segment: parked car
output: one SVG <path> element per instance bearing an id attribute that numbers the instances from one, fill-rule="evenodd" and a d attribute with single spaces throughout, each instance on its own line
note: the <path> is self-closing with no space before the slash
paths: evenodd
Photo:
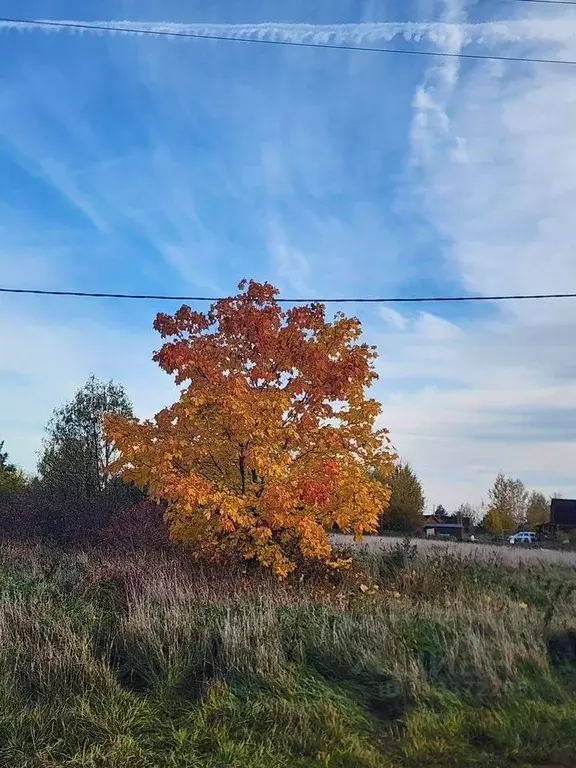
<path id="1" fill-rule="evenodd" d="M 514 544 L 518 543 L 523 544 L 532 544 L 537 542 L 537 536 L 535 532 L 520 532 L 510 537 L 509 542 L 510 544 Z"/>

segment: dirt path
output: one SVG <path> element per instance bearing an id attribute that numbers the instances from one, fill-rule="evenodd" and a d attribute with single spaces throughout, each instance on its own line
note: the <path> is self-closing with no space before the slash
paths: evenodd
<path id="1" fill-rule="evenodd" d="M 464 542 L 445 542 L 422 539 L 411 539 L 412 543 L 416 544 L 420 552 L 431 555 L 440 553 L 449 552 L 478 557 L 500 557 L 514 563 L 522 562 L 531 563 L 559 563 L 576 567 L 576 551 L 560 551 L 549 549 L 513 545 L 509 546 L 501 546 Z M 370 549 L 380 549 L 392 546 L 401 539 L 392 537 L 366 536 L 362 542 L 355 543 L 352 536 L 336 534 L 331 537 L 335 545 L 363 547 Z"/>

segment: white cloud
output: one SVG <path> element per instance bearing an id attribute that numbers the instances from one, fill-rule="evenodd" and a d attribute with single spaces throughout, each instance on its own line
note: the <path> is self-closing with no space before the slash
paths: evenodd
<path id="1" fill-rule="evenodd" d="M 150 417 L 166 404 L 172 402 L 177 391 L 170 377 L 160 371 L 150 358 L 158 340 L 153 331 L 132 332 L 110 321 L 77 321 L 72 328 L 69 322 L 48 321 L 37 312 L 32 312 L 20 302 L 3 302 L 0 314 L 1 333 L 0 338 L 0 422 L 2 429 L 0 439 L 4 439 L 11 459 L 30 471 L 34 470 L 43 430 L 54 408 L 66 402 L 86 380 L 91 371 L 102 380 L 113 378 L 123 384 L 134 403 L 136 413 L 143 418 Z"/>
<path id="2" fill-rule="evenodd" d="M 576 483 L 573 479 L 573 431 L 576 427 L 576 382 L 555 366 L 566 358 L 561 355 L 551 355 L 545 334 L 533 334 L 538 326 L 529 327 L 510 322 L 508 317 L 471 323 L 466 327 L 426 314 L 415 318 L 403 328 L 389 329 L 373 336 L 380 350 L 379 371 L 381 378 L 375 389 L 383 404 L 383 422 L 389 427 L 394 444 L 403 456 L 411 461 L 423 479 L 429 497 L 448 506 L 456 506 L 462 501 L 478 502 L 500 469 L 550 493 L 563 485 L 566 495 L 576 492 Z"/>
<path id="3" fill-rule="evenodd" d="M 414 112 L 411 135 L 413 156 L 412 160 L 417 164 L 431 161 L 440 143 L 448 141 L 454 143 L 456 139 L 451 136 L 450 119 L 447 112 L 451 96 L 457 85 L 460 68 L 460 60 L 455 56 L 438 61 L 428 71 L 424 83 L 417 88 L 413 102 Z M 465 18 L 462 0 L 444 0 L 444 17 L 448 31 L 440 47 L 443 52 L 458 55 L 467 41 L 464 22 Z"/>
<path id="4" fill-rule="evenodd" d="M 379 308 L 378 313 L 381 318 L 389 325 L 398 330 L 402 330 L 406 327 L 407 321 L 405 317 L 401 313 L 389 306 L 384 305 Z"/>
<path id="5" fill-rule="evenodd" d="M 220 294 L 223 288 L 218 283 L 215 266 L 222 247 L 222 236 L 207 226 L 198 210 L 198 198 L 210 191 L 206 179 L 225 186 L 226 174 L 223 164 L 215 161 L 212 167 L 195 168 L 198 178 L 191 178 L 189 159 L 179 142 L 176 150 L 170 136 L 165 136 L 154 122 L 157 115 L 152 111 L 148 116 L 149 143 L 142 148 L 138 144 L 111 149 L 82 107 L 82 99 L 70 88 L 70 82 L 56 66 L 46 65 L 40 78 L 36 67 L 24 65 L 0 94 L 0 146 L 11 154 L 13 160 L 32 176 L 42 180 L 50 191 L 56 190 L 70 207 L 82 216 L 66 227 L 61 226 L 58 247 L 61 253 L 71 251 L 71 244 L 85 252 L 93 249 L 85 243 L 106 243 L 112 251 L 122 239 L 122 229 L 132 228 L 143 241 L 147 240 L 154 255 L 160 255 L 169 269 L 168 275 L 209 294 Z M 0 231 L 5 229 L 13 239 L 15 232 L 23 232 L 22 240 L 28 242 L 32 236 L 30 217 L 10 210 L 6 218 L 0 216 Z M 35 209 L 31 225 L 45 247 L 55 228 L 53 220 L 39 221 L 43 212 Z M 166 89 L 144 78 L 152 93 L 151 105 L 162 111 L 161 95 Z M 190 127 L 189 116 L 179 119 L 182 131 Z M 79 233 L 87 231 L 84 244 L 79 244 Z M 139 268 L 145 273 L 146 265 L 144 255 Z M 86 223 L 98 231 L 93 234 L 85 227 Z M 1 248 L 7 251 L 5 238 Z"/>
<path id="6" fill-rule="evenodd" d="M 272 217 L 268 223 L 268 248 L 277 277 L 276 283 L 287 287 L 289 291 L 294 291 L 300 295 L 307 296 L 313 295 L 313 291 L 310 285 L 310 266 L 308 257 L 302 250 L 291 244 L 284 229 L 277 217 Z"/>
<path id="7" fill-rule="evenodd" d="M 469 68 L 443 90 L 435 84 L 430 95 L 430 74 L 414 103 L 413 149 L 415 162 L 412 178 L 431 221 L 447 243 L 445 253 L 450 273 L 473 294 L 570 291 L 576 289 L 576 261 L 573 248 L 576 199 L 576 85 L 571 71 L 536 65 L 498 67 L 482 65 Z M 576 424 L 576 364 L 572 362 L 576 308 L 572 301 L 531 301 L 494 305 L 486 310 L 487 314 L 449 322 L 421 314 L 406 328 L 380 336 L 382 380 L 378 388 L 384 400 L 384 418 L 399 449 L 423 475 L 430 500 L 454 506 L 463 500 L 478 501 L 500 469 L 548 492 L 563 490 L 566 495 L 576 494 L 573 465 Z M 569 13 L 548 23 L 526 51 L 527 55 L 546 56 L 552 27 L 559 56 L 575 58 L 574 15 Z M 510 40 L 516 39 L 514 30 L 527 29 L 535 20 L 506 23 Z"/>
<path id="8" fill-rule="evenodd" d="M 416 186 L 430 220 L 446 244 L 445 260 L 454 281 L 475 293 L 554 291 L 576 287 L 573 217 L 576 201 L 576 86 L 571 68 L 494 63 L 460 65 L 456 59 L 434 60 L 413 97 L 411 184 Z M 430 311 L 413 315 L 383 306 L 379 311 L 380 326 L 370 332 L 381 352 L 379 393 L 395 444 L 423 476 L 429 501 L 452 506 L 464 500 L 478 501 L 499 468 L 547 491 L 575 492 L 570 414 L 576 411 L 575 366 L 572 360 L 576 307 L 571 303 L 533 303 L 490 306 L 483 315 L 449 320 Z M 229 244 L 205 225 L 198 203 L 207 188 L 197 187 L 149 114 L 156 146 L 110 158 L 76 107 L 52 101 L 57 81 L 50 75 L 40 88 L 7 92 L 0 99 L 0 137 L 12 145 L 29 171 L 46 178 L 101 232 L 128 224 L 149 242 L 182 279 L 220 294 L 213 266 Z M 125 382 L 142 416 L 155 412 L 173 393 L 171 382 L 149 361 L 154 335 L 121 330 L 121 321 L 100 314 L 95 322 L 78 321 L 78 327 L 40 313 L 23 317 L 15 312 L 1 314 L 0 365 L 0 420 L 13 458 L 28 465 L 39 444 L 40 431 L 53 407 L 69 397 L 90 372 Z M 459 0 L 445 5 L 444 22 L 346 25 L 265 24 L 257 25 L 140 25 L 144 29 L 366 45 L 399 38 L 456 53 L 476 44 L 505 53 L 517 42 L 528 55 L 576 57 L 576 17 L 572 12 L 481 24 L 466 24 Z M 286 285 L 307 293 L 320 284 L 331 294 L 350 288 L 357 272 L 380 272 L 378 285 L 397 276 L 393 241 L 381 225 L 383 215 L 371 202 L 352 210 L 344 223 L 327 206 L 320 210 L 310 205 L 290 230 L 267 210 L 262 212 L 272 264 Z M 246 160 L 240 193 L 258 185 L 276 199 L 304 192 L 316 202 L 339 187 L 345 163 L 326 139 L 326 121 L 319 104 L 308 137 L 290 123 L 288 153 L 278 152 L 281 141 L 261 144 L 261 152 Z M 30 273 L 36 282 L 51 281 L 64 270 L 35 271 L 38 252 L 28 242 L 2 242 L 1 267 L 17 252 L 23 258 L 6 279 L 13 283 Z M 152 55 L 142 78 L 149 88 L 170 93 L 171 104 L 190 120 L 192 107 L 180 81 L 163 82 L 164 70 Z M 69 141 L 87 161 L 83 168 L 70 168 L 57 161 Z M 227 185 L 226 170 L 219 166 L 201 174 L 202 184 Z M 41 132 L 45 116 L 62 128 L 60 145 Z M 269 123 L 269 135 L 280 135 L 282 126 Z M 249 162 L 259 156 L 262 168 Z"/>
<path id="9" fill-rule="evenodd" d="M 576 16 L 568 13 L 561 17 L 548 15 L 500 21 L 465 23 L 461 18 L 461 0 L 445 2 L 445 22 L 376 22 L 321 24 L 265 22 L 261 23 L 209 24 L 169 22 L 144 22 L 136 20 L 100 20 L 96 21 L 62 20 L 1 21 L 0 29 L 20 31 L 40 30 L 48 34 L 109 35 L 171 33 L 204 36 L 254 39 L 269 39 L 288 42 L 369 45 L 401 37 L 407 42 L 427 42 L 444 49 L 453 49 L 472 44 L 493 45 L 537 41 L 563 45 L 572 44 L 576 36 L 574 25 L 565 21 L 576 21 Z M 47 22 L 59 22 L 69 27 L 45 26 Z"/>

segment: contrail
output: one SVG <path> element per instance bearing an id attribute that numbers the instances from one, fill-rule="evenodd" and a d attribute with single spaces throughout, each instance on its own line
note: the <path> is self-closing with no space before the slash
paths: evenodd
<path id="1" fill-rule="evenodd" d="M 47 33 L 56 33 L 112 35 L 123 34 L 185 33 L 203 36 L 221 36 L 231 38 L 266 39 L 302 43 L 321 43 L 365 45 L 401 37 L 407 42 L 428 42 L 440 47 L 450 45 L 457 36 L 463 47 L 472 44 L 497 45 L 503 43 L 536 41 L 563 44 L 576 44 L 576 16 L 561 20 L 536 18 L 478 23 L 420 22 L 380 22 L 329 24 L 280 23 L 268 22 L 253 24 L 194 24 L 167 22 L 62 20 L 58 23 L 71 25 L 67 27 L 42 25 L 58 20 L 0 21 L 0 30 L 32 31 L 41 30 Z"/>

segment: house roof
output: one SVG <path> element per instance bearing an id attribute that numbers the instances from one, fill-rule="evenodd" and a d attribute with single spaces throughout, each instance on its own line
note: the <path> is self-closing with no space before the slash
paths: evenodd
<path id="1" fill-rule="evenodd" d="M 424 525 L 424 528 L 441 528 L 439 529 L 445 528 L 450 529 L 459 528 L 463 528 L 462 524 L 458 523 L 428 523 Z"/>

